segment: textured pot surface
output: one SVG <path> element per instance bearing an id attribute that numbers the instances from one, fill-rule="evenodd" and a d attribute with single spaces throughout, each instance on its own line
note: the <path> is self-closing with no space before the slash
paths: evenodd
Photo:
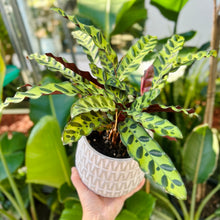
<path id="1" fill-rule="evenodd" d="M 128 193 L 138 186 L 138 184 L 143 180 L 144 174 L 139 167 L 137 162 L 130 158 L 124 159 L 117 159 L 108 157 L 96 151 L 88 142 L 84 135 L 78 142 L 76 154 L 76 166 L 78 170 L 80 176 L 83 182 L 88 188 L 96 193 L 96 194 L 107 197 L 118 197 L 124 195 Z"/>

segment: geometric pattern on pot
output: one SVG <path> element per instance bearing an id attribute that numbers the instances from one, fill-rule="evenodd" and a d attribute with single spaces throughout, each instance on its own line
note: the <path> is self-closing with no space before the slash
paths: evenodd
<path id="1" fill-rule="evenodd" d="M 125 159 L 111 158 L 101 154 L 94 149 L 88 142 L 85 136 L 82 136 L 78 143 L 76 154 L 76 160 L 75 162 L 80 176 L 84 184 L 91 190 L 97 194 L 106 197 L 118 197 L 124 195 L 128 193 L 138 186 L 144 177 L 144 174 L 139 167 L 137 162 L 130 158 Z"/>

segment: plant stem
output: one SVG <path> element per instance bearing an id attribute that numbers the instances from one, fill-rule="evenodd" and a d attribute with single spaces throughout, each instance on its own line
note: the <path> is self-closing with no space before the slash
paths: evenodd
<path id="1" fill-rule="evenodd" d="M 168 220 L 172 220 L 172 218 L 161 212 L 155 209 L 154 209 L 153 213 L 154 213 L 159 217 L 161 218 L 159 219 Z"/>
<path id="2" fill-rule="evenodd" d="M 189 219 L 189 214 L 187 210 L 187 208 L 185 204 L 182 200 L 178 200 L 178 202 L 180 206 L 182 211 L 183 211 L 184 219 L 187 220 Z"/>
<path id="3" fill-rule="evenodd" d="M 212 214 L 206 218 L 204 219 L 207 220 L 213 220 L 216 216 L 216 214 L 214 213 Z"/>
<path id="4" fill-rule="evenodd" d="M 24 203 L 17 187 L 15 183 L 14 179 L 13 179 L 8 167 L 5 159 L 3 154 L 1 144 L 0 147 L 0 158 L 1 160 L 6 173 L 10 184 L 16 199 L 18 204 L 19 205 L 22 212 L 22 215 L 23 219 L 27 220 L 31 220 L 30 219 L 29 215 L 25 207 Z"/>
<path id="5" fill-rule="evenodd" d="M 110 14 L 111 0 L 107 0 L 106 3 L 106 7 L 105 22 L 105 36 L 108 41 L 110 40 L 110 35 L 109 31 L 110 27 L 110 18 L 109 20 Z"/>
<path id="6" fill-rule="evenodd" d="M 194 216 L 195 209 L 196 199 L 197 184 L 195 183 L 193 183 L 192 195 L 191 199 L 190 214 L 190 220 L 193 220 Z"/>
<path id="7" fill-rule="evenodd" d="M 49 95 L 49 101 L 51 112 L 53 117 L 56 118 L 56 113 L 53 100 L 52 95 Z"/>
<path id="8" fill-rule="evenodd" d="M 36 212 L 35 205 L 32 192 L 32 188 L 31 184 L 28 184 L 28 188 L 30 203 L 30 209 L 32 217 L 33 220 L 38 220 Z"/>
<path id="9" fill-rule="evenodd" d="M 197 211 L 195 215 L 195 220 L 199 220 L 199 218 L 203 209 L 208 202 L 215 193 L 219 190 L 220 190 L 220 184 L 218 184 L 208 195 L 204 198 L 199 206 Z"/>
<path id="10" fill-rule="evenodd" d="M 211 56 L 210 59 L 210 70 L 208 86 L 207 95 L 207 101 L 206 106 L 204 119 L 204 123 L 206 123 L 210 126 L 208 127 L 212 127 L 213 117 L 214 105 L 215 99 L 216 85 L 217 71 L 218 57 L 215 57 Z M 213 49 L 217 51 L 217 53 L 219 48 L 220 34 L 220 17 L 217 12 L 216 0 L 213 0 L 214 5 L 213 16 L 212 34 L 211 43 L 211 49 Z"/>
<path id="11" fill-rule="evenodd" d="M 157 197 L 167 205 L 167 206 L 172 212 L 175 216 L 177 220 L 182 220 L 181 216 L 179 214 L 175 208 L 170 201 L 166 198 L 162 196 L 158 193 L 151 191 L 152 195 L 156 196 Z"/>
<path id="12" fill-rule="evenodd" d="M 16 201 L 8 191 L 1 185 L 0 186 L 0 190 L 7 198 L 11 203 L 15 209 L 19 214 L 21 216 L 22 216 L 22 212 Z"/>
<path id="13" fill-rule="evenodd" d="M 8 220 L 16 220 L 16 218 L 5 211 L 6 210 L 0 209 L 0 214 L 1 214 L 8 218 Z"/>

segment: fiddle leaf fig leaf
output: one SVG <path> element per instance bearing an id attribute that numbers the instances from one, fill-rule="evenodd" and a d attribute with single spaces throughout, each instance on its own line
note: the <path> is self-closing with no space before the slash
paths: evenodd
<path id="1" fill-rule="evenodd" d="M 100 111 L 105 112 L 111 111 L 115 111 L 115 103 L 109 98 L 105 96 L 97 95 L 93 95 L 91 96 L 87 96 L 81 99 L 80 99 L 72 105 L 71 110 L 71 117 L 73 118 L 78 115 L 84 113 L 86 113 L 92 111 L 96 112 L 100 110 Z"/>
<path id="2" fill-rule="evenodd" d="M 217 136 L 215 132 L 211 130 L 207 124 L 203 124 L 194 128 L 192 132 L 188 137 L 184 145 L 183 156 L 183 170 L 187 178 L 195 183 L 201 183 L 205 182 L 214 171 L 217 165 L 218 158 L 219 154 L 219 145 Z"/>
<path id="3" fill-rule="evenodd" d="M 89 135 L 92 131 L 97 129 L 98 128 L 102 125 L 106 125 L 104 124 L 108 121 L 107 116 L 100 112 L 96 112 L 92 111 L 91 112 L 85 113 L 78 115 L 72 119 L 67 124 L 64 129 L 63 135 L 62 136 L 64 145 L 69 143 L 78 141 L 81 137 L 81 136 L 85 136 Z"/>
<path id="4" fill-rule="evenodd" d="M 119 80 L 122 81 L 131 73 L 138 69 L 144 57 L 149 53 L 153 51 L 157 43 L 157 38 L 152 36 L 147 35 L 147 36 L 142 37 L 129 49 L 127 53 L 122 59 L 122 60 L 119 65 L 117 71 L 118 76 L 119 74 Z"/>
<path id="5" fill-rule="evenodd" d="M 217 56 L 217 52 L 216 50 L 212 50 L 210 51 L 201 51 L 197 53 L 193 54 L 190 53 L 185 56 L 179 56 L 173 64 L 173 68 L 177 68 L 183 65 L 188 65 L 192 63 L 193 61 L 203 59 L 201 58 L 213 56 L 215 57 Z"/>
<path id="6" fill-rule="evenodd" d="M 57 61 L 52 57 L 45 55 L 32 54 L 27 57 L 31 60 L 33 60 L 33 59 L 38 63 L 45 66 L 50 70 L 56 72 L 58 71 L 59 72 L 65 77 L 74 81 L 80 81 L 81 79 L 82 78 L 78 75 L 74 73 L 75 72 L 68 68 L 67 68 L 61 63 Z"/>
<path id="7" fill-rule="evenodd" d="M 178 138 L 182 138 L 182 136 L 181 132 L 178 127 L 177 127 L 167 120 L 165 119 L 163 119 L 156 115 L 152 115 L 148 113 L 144 112 L 138 113 L 140 112 L 134 112 L 132 115 L 134 120 L 137 122 L 141 123 L 143 127 L 147 129 L 154 130 L 158 135 L 162 136 L 166 136 Z"/>
<path id="8" fill-rule="evenodd" d="M 78 91 L 70 82 L 66 81 L 67 82 L 55 83 L 50 83 L 46 85 L 40 86 L 36 86 L 32 88 L 25 92 L 17 92 L 14 97 L 10 97 L 6 98 L 5 102 L 0 105 L 0 111 L 11 103 L 19 103 L 23 101 L 26 98 L 36 99 L 42 96 L 43 95 L 60 94 L 64 94 L 69 96 L 73 96 L 77 94 L 78 92 Z"/>
<path id="9" fill-rule="evenodd" d="M 169 194 L 173 195 L 179 199 L 186 199 L 186 190 L 181 178 L 178 172 L 174 166 L 170 159 L 161 148 L 157 142 L 153 139 L 150 136 L 142 126 L 138 123 L 131 119 L 127 118 L 124 122 L 119 122 L 119 130 L 121 139 L 123 143 L 127 147 L 129 155 L 138 162 L 140 167 L 146 174 L 151 176 L 154 181 L 165 189 Z"/>
<path id="10" fill-rule="evenodd" d="M 98 53 L 98 48 L 94 43 L 92 39 L 89 35 L 85 33 L 80 30 L 77 30 L 72 32 L 73 37 L 76 39 L 77 43 L 83 47 L 83 50 L 86 54 L 90 62 L 97 64 L 99 60 Z"/>

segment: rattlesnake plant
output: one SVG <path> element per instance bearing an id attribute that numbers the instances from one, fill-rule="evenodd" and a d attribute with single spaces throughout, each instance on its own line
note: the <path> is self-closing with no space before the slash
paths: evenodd
<path id="1" fill-rule="evenodd" d="M 157 104 L 152 105 L 152 101 L 157 98 L 165 84 L 168 76 L 168 73 L 175 70 L 182 65 L 191 64 L 193 60 L 198 60 L 204 57 L 215 55 L 215 51 L 211 51 L 207 52 L 203 51 L 185 56 L 179 56 L 178 53 L 182 48 L 184 43 L 184 38 L 177 35 L 172 36 L 157 55 L 151 67 L 147 70 L 142 78 L 141 87 L 141 91 L 138 91 L 131 86 L 127 79 L 130 73 L 137 70 L 142 61 L 145 56 L 153 51 L 157 44 L 157 38 L 149 35 L 141 37 L 128 51 L 124 57 L 118 62 L 117 54 L 106 40 L 101 32 L 97 28 L 82 23 L 74 16 L 70 16 L 58 8 L 52 9 L 57 12 L 75 24 L 79 28 L 73 34 L 74 38 L 83 48 L 90 62 L 91 73 L 87 71 L 82 71 L 73 63 L 69 63 L 60 57 L 57 57 L 52 54 L 41 55 L 33 54 L 29 56 L 29 59 L 34 59 L 40 64 L 45 66 L 52 71 L 59 71 L 68 81 L 57 83 L 50 83 L 46 85 L 38 86 L 34 86 L 26 92 L 17 92 L 14 97 L 7 98 L 1 106 L 1 109 L 12 103 L 17 103 L 26 98 L 36 99 L 43 95 L 56 94 L 64 94 L 70 96 L 80 94 L 81 98 L 72 105 L 71 110 L 71 119 L 64 128 L 62 139 L 64 144 L 78 141 L 82 135 L 88 136 L 92 131 L 97 130 L 112 129 L 115 134 L 120 134 L 121 141 L 125 145 L 130 156 L 139 163 L 140 168 L 153 180 L 171 194 L 180 199 L 186 199 L 186 191 L 180 175 L 169 158 L 154 139 L 150 136 L 148 130 L 152 130 L 159 135 L 174 138 L 183 138 L 180 130 L 169 121 L 151 113 L 160 111 L 173 112 L 184 112 L 182 113 L 193 115 L 193 111 L 171 106 L 165 106 Z"/>

